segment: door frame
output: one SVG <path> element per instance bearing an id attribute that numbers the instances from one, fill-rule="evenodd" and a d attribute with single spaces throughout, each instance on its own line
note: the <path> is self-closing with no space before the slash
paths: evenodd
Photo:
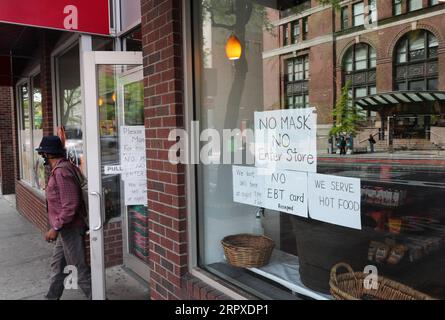
<path id="1" fill-rule="evenodd" d="M 142 52 L 112 52 L 90 51 L 88 52 L 83 52 L 81 68 L 83 73 L 82 86 L 84 90 L 84 114 L 89 116 L 85 116 L 85 129 L 87 160 L 89 204 L 90 242 L 91 266 L 92 294 L 93 300 L 106 300 L 106 278 L 104 244 L 104 232 L 103 228 L 104 216 L 102 186 L 102 179 L 100 149 L 99 116 L 98 108 L 97 65 L 143 65 Z"/>
<path id="2" fill-rule="evenodd" d="M 150 270 L 149 265 L 145 263 L 130 253 L 129 235 L 130 235 L 128 220 L 128 211 L 126 206 L 122 206 L 122 220 L 123 242 L 123 257 L 124 265 L 126 266 L 134 272 L 145 281 L 149 282 L 150 276 Z M 118 80 L 117 89 L 120 94 L 118 94 L 118 106 L 124 106 L 125 102 L 124 89 L 126 85 L 138 82 L 143 81 L 143 67 L 142 66 L 133 69 L 123 74 Z M 119 116 L 122 124 L 125 123 L 124 109 L 121 107 L 119 111 Z M 120 192 L 124 192 L 123 187 Z"/>

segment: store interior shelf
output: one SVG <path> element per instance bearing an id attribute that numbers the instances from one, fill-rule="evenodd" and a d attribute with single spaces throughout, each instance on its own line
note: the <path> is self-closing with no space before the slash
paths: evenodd
<path id="1" fill-rule="evenodd" d="M 318 300 L 333 300 L 332 296 L 314 291 L 304 285 L 301 280 L 299 270 L 299 259 L 297 256 L 291 255 L 279 250 L 274 250 L 269 264 L 261 268 L 251 268 L 250 271 L 276 282 L 287 288 L 293 292 Z"/>

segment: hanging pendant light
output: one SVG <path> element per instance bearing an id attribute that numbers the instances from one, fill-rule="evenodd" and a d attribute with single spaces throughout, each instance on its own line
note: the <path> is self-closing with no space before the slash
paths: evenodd
<path id="1" fill-rule="evenodd" d="M 233 33 L 229 38 L 226 45 L 226 54 L 228 59 L 233 61 L 234 60 L 238 60 L 241 58 L 242 54 L 242 46 L 240 41 Z"/>

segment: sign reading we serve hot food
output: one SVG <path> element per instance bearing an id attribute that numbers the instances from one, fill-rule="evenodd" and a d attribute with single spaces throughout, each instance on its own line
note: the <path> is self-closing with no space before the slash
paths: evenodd
<path id="1" fill-rule="evenodd" d="M 305 172 L 317 172 L 317 116 L 315 112 L 315 108 L 306 108 L 308 109 L 282 110 L 255 113 L 255 159 L 257 167 L 265 167 L 277 170 L 291 170 Z"/>
<path id="2" fill-rule="evenodd" d="M 361 180 L 359 179 L 317 174 L 309 174 L 308 182 L 309 196 L 309 214 L 310 218 L 320 221 L 346 227 L 362 230 L 361 215 Z"/>

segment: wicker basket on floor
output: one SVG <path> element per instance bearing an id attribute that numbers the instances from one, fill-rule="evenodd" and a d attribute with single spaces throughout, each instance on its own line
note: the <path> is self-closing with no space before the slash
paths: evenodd
<path id="1" fill-rule="evenodd" d="M 235 267 L 248 268 L 259 268 L 268 264 L 275 245 L 274 241 L 268 237 L 248 234 L 240 234 L 226 237 L 221 241 L 225 254 L 227 260 L 229 264 Z"/>
<path id="2" fill-rule="evenodd" d="M 377 290 L 369 290 L 364 287 L 365 278 L 369 276 L 362 272 L 354 272 L 349 264 L 339 263 L 332 268 L 330 281 L 331 293 L 337 300 L 434 300 L 433 298 L 425 294 L 415 290 L 409 287 L 383 277 L 379 277 Z M 337 272 L 339 268 L 346 268 L 349 272 L 338 275 Z"/>

